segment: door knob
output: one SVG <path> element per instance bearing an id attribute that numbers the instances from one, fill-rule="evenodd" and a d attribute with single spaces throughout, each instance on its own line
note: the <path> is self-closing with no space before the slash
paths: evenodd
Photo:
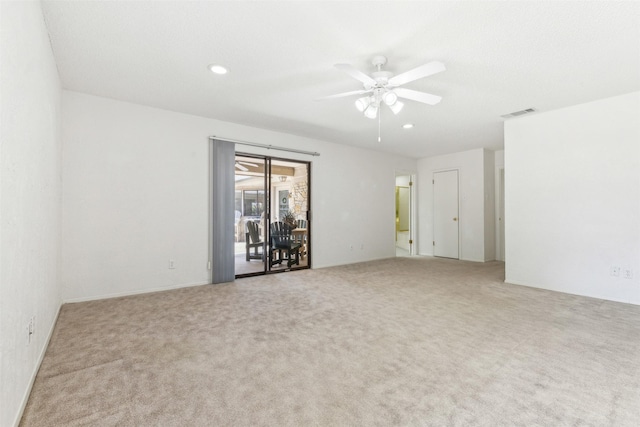
<path id="1" fill-rule="evenodd" d="M 455 217 L 454 216 L 453 221 L 457 221 L 457 217 Z"/>

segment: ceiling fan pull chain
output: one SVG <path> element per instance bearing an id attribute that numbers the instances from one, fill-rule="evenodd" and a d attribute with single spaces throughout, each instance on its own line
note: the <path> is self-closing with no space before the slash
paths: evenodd
<path id="1" fill-rule="evenodd" d="M 381 121 L 382 109 L 379 110 L 378 119 L 378 142 L 381 142 L 381 134 L 380 136 L 381 130 Z"/>

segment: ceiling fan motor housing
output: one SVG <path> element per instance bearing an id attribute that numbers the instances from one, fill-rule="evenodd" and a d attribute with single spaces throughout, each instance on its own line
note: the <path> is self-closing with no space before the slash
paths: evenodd
<path id="1" fill-rule="evenodd" d="M 372 73 L 373 80 L 374 79 L 377 83 L 379 85 L 386 85 L 388 82 L 389 78 L 393 75 L 391 72 L 387 71 L 376 71 Z"/>

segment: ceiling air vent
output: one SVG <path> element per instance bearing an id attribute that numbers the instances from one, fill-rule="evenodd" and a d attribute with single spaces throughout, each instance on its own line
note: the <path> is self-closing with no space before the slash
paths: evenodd
<path id="1" fill-rule="evenodd" d="M 533 108 L 529 108 L 527 109 L 518 111 L 503 115 L 501 115 L 501 117 L 506 119 L 509 118 L 516 117 L 535 112 L 536 110 Z"/>

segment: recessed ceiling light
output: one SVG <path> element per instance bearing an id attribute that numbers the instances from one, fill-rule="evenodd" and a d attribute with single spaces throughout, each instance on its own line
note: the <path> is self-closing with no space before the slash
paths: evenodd
<path id="1" fill-rule="evenodd" d="M 221 74 L 225 74 L 229 71 L 226 68 L 220 65 L 214 64 L 210 64 L 208 67 L 212 73 L 223 75 Z"/>
<path id="2" fill-rule="evenodd" d="M 401 126 L 405 129 L 410 129 L 414 127 L 414 124 L 410 123 L 408 123 Z"/>

